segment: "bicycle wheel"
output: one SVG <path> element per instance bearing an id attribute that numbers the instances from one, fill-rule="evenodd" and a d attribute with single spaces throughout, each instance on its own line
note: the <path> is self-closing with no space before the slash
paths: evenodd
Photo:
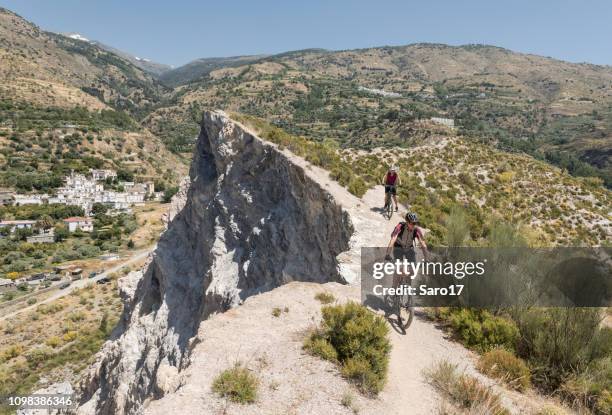
<path id="1" fill-rule="evenodd" d="M 385 208 L 386 206 L 386 215 L 389 221 L 391 219 L 393 212 L 393 202 L 392 204 L 390 193 L 387 193 L 387 202 Z"/>
<path id="2" fill-rule="evenodd" d="M 412 305 L 412 296 L 406 294 L 399 298 L 397 310 L 398 320 L 400 326 L 404 331 L 411 325 L 414 315 L 414 308 Z"/>

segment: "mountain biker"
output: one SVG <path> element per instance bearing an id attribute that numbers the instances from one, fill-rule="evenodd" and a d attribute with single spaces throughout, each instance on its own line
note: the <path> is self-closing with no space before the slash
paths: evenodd
<path id="1" fill-rule="evenodd" d="M 386 208 L 387 193 L 391 193 L 395 207 L 395 211 L 398 212 L 398 206 L 396 194 L 396 186 L 401 184 L 401 180 L 399 176 L 397 166 L 393 165 L 389 169 L 383 178 L 382 184 L 385 186 L 385 201 L 384 208 Z"/>
<path id="2" fill-rule="evenodd" d="M 405 258 L 411 262 L 416 261 L 415 241 L 418 242 L 426 260 L 429 255 L 423 234 L 422 229 L 417 225 L 418 221 L 418 217 L 416 213 L 410 212 L 405 215 L 405 221 L 397 224 L 392 233 L 386 252 L 385 260 L 392 260 L 391 251 L 393 248 L 393 258 Z"/>

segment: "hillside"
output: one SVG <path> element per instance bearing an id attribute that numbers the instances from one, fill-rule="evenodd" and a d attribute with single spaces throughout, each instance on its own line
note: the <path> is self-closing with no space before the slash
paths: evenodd
<path id="1" fill-rule="evenodd" d="M 100 42 L 96 41 L 89 41 L 92 43 L 106 50 L 127 60 L 131 63 L 145 72 L 154 76 L 157 77 L 171 70 L 172 66 L 152 61 L 149 59 L 136 56 Z"/>
<path id="2" fill-rule="evenodd" d="M 527 243 L 533 246 L 581 246 L 608 245 L 612 237 L 611 196 L 610 191 L 601 187 L 599 181 L 589 178 L 575 178 L 555 167 L 524 154 L 510 154 L 473 141 L 451 130 L 425 123 L 423 127 L 433 130 L 432 135 L 409 148 L 376 148 L 370 151 L 340 148 L 332 143 L 315 144 L 299 137 L 294 136 L 255 117 L 234 114 L 233 118 L 248 126 L 260 136 L 294 152 L 314 165 L 329 170 L 331 177 L 359 197 L 380 183 L 389 165 L 397 164 L 404 184 L 398 188 L 398 200 L 419 214 L 422 222 L 430 231 L 429 240 L 435 245 L 448 245 L 449 232 L 447 228 L 450 214 L 460 209 L 461 220 L 467 222 L 469 230 L 465 243 L 482 243 L 499 221 L 519 226 Z"/>
<path id="3" fill-rule="evenodd" d="M 43 31 L 33 24 L 5 9 L 0 9 L 0 77 L 3 81 L 0 92 L 3 98 L 24 99 L 36 104 L 69 107 L 80 105 L 97 109 L 104 108 L 108 106 L 138 114 L 158 101 L 164 90 L 162 86 L 154 82 L 152 77 L 126 60 L 93 44 L 65 36 Z"/>
<path id="4" fill-rule="evenodd" d="M 87 173 L 90 168 L 109 168 L 120 172 L 124 180 L 154 180 L 158 183 L 174 184 L 178 182 L 187 169 L 183 161 L 166 149 L 162 141 L 147 130 L 142 128 L 124 113 L 107 110 L 96 112 L 81 107 L 70 109 L 55 107 L 40 108 L 24 103 L 0 102 L 0 186 L 13 188 L 19 192 L 41 191 L 46 192 L 63 185 L 63 178 L 72 171 Z"/>
<path id="5" fill-rule="evenodd" d="M 198 59 L 194 61 L 175 69 L 167 71 L 160 75 L 160 80 L 167 85 L 174 87 L 190 83 L 208 75 L 213 71 L 222 68 L 236 67 L 254 63 L 270 55 L 256 55 L 254 56 L 240 56 L 230 57 L 208 58 Z"/>
<path id="6" fill-rule="evenodd" d="M 575 64 L 538 56 L 518 53 L 492 46 L 469 45 L 456 47 L 432 44 L 416 44 L 408 46 L 341 51 L 304 50 L 266 57 L 240 65 L 233 60 L 222 62 L 214 69 L 205 61 L 200 65 L 197 61 L 164 75 L 182 74 L 192 81 L 176 88 L 172 104 L 156 110 L 146 121 L 154 131 L 158 128 L 156 119 L 170 119 L 177 123 L 194 122 L 192 114 L 204 108 L 220 108 L 263 117 L 293 132 L 319 140 L 332 137 L 346 147 L 371 148 L 381 145 L 411 146 L 414 139 L 431 134 L 416 121 L 434 116 L 452 118 L 464 135 L 509 151 L 522 151 L 562 167 L 578 176 L 598 176 L 611 184 L 612 124 L 612 67 L 585 64 Z M 194 73 L 191 79 L 185 72 Z"/>
<path id="7" fill-rule="evenodd" d="M 129 177 L 144 178 L 154 177 L 169 183 L 177 183 L 180 176 L 186 171 L 186 167 L 180 159 L 168 151 L 162 141 L 136 121 L 157 104 L 168 90 L 143 71 L 126 60 L 89 42 L 44 31 L 6 9 L 0 9 L 0 185 L 21 191 L 44 190 L 61 185 L 61 178 L 71 170 L 84 171 L 92 167 L 106 167 L 124 171 Z"/>

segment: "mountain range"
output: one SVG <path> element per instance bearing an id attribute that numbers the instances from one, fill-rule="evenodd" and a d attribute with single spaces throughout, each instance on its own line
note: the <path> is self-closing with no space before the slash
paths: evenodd
<path id="1" fill-rule="evenodd" d="M 599 177 L 608 188 L 612 183 L 612 67 L 572 63 L 485 45 L 452 46 L 437 44 L 414 44 L 406 46 L 337 51 L 310 49 L 277 54 L 198 59 L 176 69 L 139 58 L 77 34 L 61 35 L 44 31 L 4 8 L 0 13 L 0 70 L 2 99 L 43 107 L 73 108 L 78 105 L 94 112 L 105 109 L 127 113 L 137 128 L 151 133 L 174 154 L 188 155 L 191 151 L 201 112 L 205 109 L 223 109 L 260 117 L 293 133 L 318 141 L 330 139 L 347 148 L 370 149 L 379 146 L 409 147 L 432 133 L 421 122 L 433 117 L 453 119 L 459 133 L 509 152 L 523 152 L 562 168 L 577 176 Z"/>

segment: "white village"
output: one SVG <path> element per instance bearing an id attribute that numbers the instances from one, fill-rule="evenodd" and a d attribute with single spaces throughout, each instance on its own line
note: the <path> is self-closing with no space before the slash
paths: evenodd
<path id="1" fill-rule="evenodd" d="M 140 183 L 121 181 L 117 181 L 117 173 L 113 170 L 90 169 L 88 175 L 73 172 L 65 178 L 65 184 L 53 194 L 18 194 L 11 192 L 0 192 L 0 205 L 9 205 L 20 206 L 29 205 L 56 204 L 76 206 L 81 207 L 84 213 L 85 217 L 72 217 L 64 219 L 64 223 L 70 232 L 81 231 L 90 233 L 93 229 L 92 211 L 94 204 L 103 204 L 115 213 L 130 212 L 132 206 L 142 206 L 147 200 L 158 201 L 163 197 L 163 192 L 155 192 L 154 182 L 144 182 Z M 0 229 L 9 228 L 11 234 L 19 229 L 33 229 L 37 221 L 33 220 L 2 220 L 0 224 Z M 45 230 L 41 229 L 38 233 L 27 238 L 29 243 L 40 243 L 53 242 L 53 228 Z M 115 182 L 114 190 L 106 188 L 108 182 Z"/>

